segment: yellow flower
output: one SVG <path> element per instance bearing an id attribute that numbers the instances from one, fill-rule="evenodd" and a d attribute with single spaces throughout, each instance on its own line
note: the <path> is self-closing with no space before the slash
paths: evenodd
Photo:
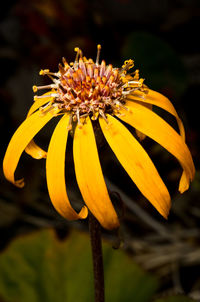
<path id="1" fill-rule="evenodd" d="M 77 53 L 75 61 L 69 64 L 63 58 L 63 65 L 59 64 L 59 71 L 55 74 L 46 69 L 40 71 L 40 75 L 48 75 L 54 83 L 46 86 L 33 86 L 34 92 L 43 89 L 51 89 L 45 94 L 33 97 L 35 101 L 29 111 L 27 117 L 14 134 L 10 142 L 5 155 L 3 165 L 4 174 L 7 179 L 18 187 L 23 187 L 24 183 L 23 179 L 15 181 L 14 174 L 21 155 L 24 150 L 35 159 L 46 158 L 46 170 L 48 191 L 52 202 L 56 210 L 68 220 L 73 220 L 87 218 L 88 208 L 103 226 L 109 230 L 119 226 L 118 218 L 109 196 L 101 169 L 93 127 L 93 123 L 98 123 L 108 143 L 123 167 L 141 192 L 163 216 L 167 218 L 171 203 L 169 193 L 151 159 L 138 141 L 119 120 L 121 120 L 135 128 L 139 139 L 142 140 L 146 135 L 157 142 L 177 158 L 183 170 L 178 189 L 181 193 L 187 190 L 194 176 L 195 170 L 190 152 L 185 142 L 185 134 L 182 122 L 170 101 L 159 93 L 147 88 L 139 77 L 139 71 L 127 73 L 129 69 L 133 67 L 133 60 L 127 60 L 121 68 L 114 68 L 103 61 L 99 64 L 100 45 L 97 45 L 97 61 L 83 57 L 81 49 L 75 48 Z M 65 171 L 65 155 L 68 132 L 74 130 L 73 147 L 74 164 L 77 182 L 86 205 L 77 213 L 71 206 L 66 192 Z M 34 137 L 47 122 L 58 115 L 62 115 L 52 135 L 47 153 L 33 142 Z M 180 135 L 167 123 L 152 110 L 152 104 L 167 111 L 176 118 L 180 132 Z"/>

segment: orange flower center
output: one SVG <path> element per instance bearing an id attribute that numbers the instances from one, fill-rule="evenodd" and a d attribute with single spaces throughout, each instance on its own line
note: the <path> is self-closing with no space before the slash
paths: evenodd
<path id="1" fill-rule="evenodd" d="M 50 96 L 55 97 L 52 104 L 58 108 L 62 112 L 69 112 L 74 120 L 80 122 L 80 118 L 86 116 L 90 115 L 94 121 L 100 115 L 106 119 L 105 113 L 115 114 L 119 112 L 120 108 L 124 108 L 125 100 L 128 94 L 135 90 L 143 90 L 143 80 L 139 78 L 138 70 L 134 73 L 134 77 L 126 75 L 127 71 L 128 70 L 133 67 L 133 60 L 127 60 L 121 68 L 113 68 L 111 64 L 107 65 L 104 60 L 99 65 L 99 59 L 101 46 L 98 44 L 96 63 L 91 59 L 88 60 L 82 56 L 82 52 L 79 48 L 75 48 L 77 54 L 74 62 L 68 64 L 63 57 L 63 65 L 59 64 L 59 71 L 55 73 L 50 72 L 48 69 L 39 71 L 41 75 L 47 74 L 55 84 L 44 86 L 33 86 L 34 93 L 35 92 L 40 89 L 48 88 L 53 89 Z M 40 98 L 44 96 L 36 96 L 35 99 Z"/>
<path id="2" fill-rule="evenodd" d="M 80 58 L 77 64 L 72 67 L 60 68 L 60 84 L 58 90 L 59 96 L 59 100 L 63 109 L 75 113 L 79 111 L 80 116 L 91 113 L 96 117 L 96 113 L 112 112 L 118 102 L 122 102 L 123 83 L 120 77 L 119 70 L 117 69 L 113 69 L 111 65 L 106 66 L 105 61 L 102 61 L 101 65 L 95 63 L 91 60 L 84 62 L 82 58 Z"/>

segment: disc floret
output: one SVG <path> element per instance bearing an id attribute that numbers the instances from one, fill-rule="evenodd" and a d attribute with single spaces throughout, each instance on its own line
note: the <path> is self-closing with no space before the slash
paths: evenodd
<path id="1" fill-rule="evenodd" d="M 127 71 L 134 66 L 133 60 L 127 60 L 121 68 L 114 68 L 111 64 L 107 65 L 103 59 L 100 65 L 99 60 L 101 46 L 97 45 L 97 55 L 95 63 L 91 58 L 82 57 L 82 52 L 79 48 L 75 48 L 76 54 L 75 61 L 68 64 L 64 57 L 63 60 L 63 65 L 59 63 L 59 70 L 57 73 L 53 73 L 46 69 L 40 71 L 39 75 L 48 75 L 54 83 L 44 86 L 33 86 L 33 91 L 36 92 L 41 89 L 52 89 L 52 93 L 49 96 L 54 98 L 50 105 L 57 108 L 61 113 L 69 113 L 72 117 L 73 121 L 77 121 L 80 125 L 80 119 L 89 115 L 93 120 L 97 119 L 99 115 L 106 119 L 106 113 L 115 114 L 119 113 L 119 111 L 125 104 L 128 93 L 129 94 L 136 90 L 146 92 L 145 88 L 143 84 L 143 79 L 139 79 L 139 74 L 138 70 L 131 74 L 127 74 Z M 45 96 L 35 96 L 35 99 L 40 98 Z"/>

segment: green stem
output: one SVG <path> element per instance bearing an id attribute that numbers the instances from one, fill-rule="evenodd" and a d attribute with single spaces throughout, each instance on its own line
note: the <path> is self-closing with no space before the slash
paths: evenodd
<path id="1" fill-rule="evenodd" d="M 104 296 L 104 279 L 103 258 L 102 252 L 101 233 L 101 227 L 99 223 L 94 216 L 90 213 L 89 216 L 89 227 L 91 243 L 92 252 L 93 264 L 94 279 L 95 297 L 95 302 L 103 302 L 105 301 Z"/>

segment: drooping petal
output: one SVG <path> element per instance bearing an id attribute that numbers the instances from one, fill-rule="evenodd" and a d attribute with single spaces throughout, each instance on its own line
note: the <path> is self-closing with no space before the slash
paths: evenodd
<path id="1" fill-rule="evenodd" d="M 179 184 L 179 190 L 182 192 L 188 189 L 190 181 L 192 180 L 194 176 L 195 170 L 192 158 L 189 150 L 187 146 L 181 136 L 168 124 L 160 117 L 152 111 L 148 109 L 137 101 L 127 101 L 126 105 L 130 110 L 129 112 L 122 110 L 125 115 L 119 115 L 120 120 L 121 119 L 148 136 L 153 139 L 161 145 L 177 158 L 181 165 L 184 171 Z"/>
<path id="2" fill-rule="evenodd" d="M 39 159 L 46 158 L 47 154 L 47 152 L 45 151 L 36 144 L 34 140 L 31 140 L 30 142 L 25 149 L 25 152 L 31 156 L 32 157 L 36 159 Z"/>
<path id="3" fill-rule="evenodd" d="M 132 93 L 134 94 L 130 94 L 128 97 L 131 101 L 131 99 L 136 100 L 142 102 L 148 103 L 159 107 L 165 110 L 171 114 L 176 118 L 179 128 L 180 134 L 185 141 L 185 132 L 183 124 L 176 111 L 174 107 L 168 98 L 161 94 L 157 92 L 150 89 L 148 89 L 148 93 L 146 94 L 143 93 L 137 90 Z"/>
<path id="4" fill-rule="evenodd" d="M 87 207 L 85 206 L 82 208 L 79 214 L 73 209 L 69 201 L 66 190 L 65 173 L 65 158 L 67 139 L 68 135 L 69 115 L 65 114 L 61 119 L 55 129 L 52 136 L 49 146 L 47 154 L 46 165 L 46 170 L 47 184 L 50 198 L 55 209 L 65 218 L 69 220 L 74 220 L 86 218 L 88 213 Z"/>
<path id="5" fill-rule="evenodd" d="M 84 200 L 90 210 L 93 214 L 98 220 L 102 226 L 108 229 L 112 229 L 119 226 L 119 222 L 115 211 L 108 194 L 101 167 L 100 165 L 98 153 L 92 124 L 89 117 L 88 117 L 83 125 L 81 129 L 77 126 L 75 130 L 73 149 L 75 168 L 77 182 Z"/>
<path id="6" fill-rule="evenodd" d="M 130 177 L 142 193 L 152 204 L 158 211 L 162 215 L 167 218 L 171 203 L 170 202 L 170 196 L 166 187 L 158 173 L 158 172 L 153 163 L 146 152 L 140 144 L 126 128 L 125 126 L 121 124 L 118 120 L 108 114 L 107 117 L 109 123 L 107 124 L 105 120 L 101 118 L 99 120 L 101 128 L 106 139 L 108 143 L 118 159 L 121 164 L 129 175 Z"/>
<path id="7" fill-rule="evenodd" d="M 24 150 L 29 143 L 33 138 L 48 121 L 53 118 L 53 117 L 52 113 L 42 114 L 40 113 L 42 112 L 37 111 L 25 120 L 19 127 L 14 134 L 9 144 L 4 158 L 3 165 L 3 169 L 5 176 L 8 180 L 14 184 L 19 187 L 23 187 L 24 183 L 23 179 L 15 181 L 14 177 L 14 173 L 15 171 L 21 155 Z"/>
<path id="8" fill-rule="evenodd" d="M 145 139 L 146 135 L 137 129 L 135 129 L 136 133 L 136 134 L 140 140 L 141 141 Z M 143 103 L 144 106 L 151 110 L 152 110 L 152 105 L 147 103 Z"/>
<path id="9" fill-rule="evenodd" d="M 41 148 L 32 140 L 27 146 L 25 149 L 25 152 L 31 156 L 36 159 L 46 158 L 46 151 L 45 151 Z M 42 95 L 47 97 L 44 98 L 40 98 L 36 99 L 31 107 L 28 112 L 27 117 L 28 117 L 35 111 L 44 105 L 49 103 L 50 102 L 54 99 L 53 97 L 49 97 L 49 94 L 53 93 L 55 91 L 51 91 L 44 94 Z"/>

